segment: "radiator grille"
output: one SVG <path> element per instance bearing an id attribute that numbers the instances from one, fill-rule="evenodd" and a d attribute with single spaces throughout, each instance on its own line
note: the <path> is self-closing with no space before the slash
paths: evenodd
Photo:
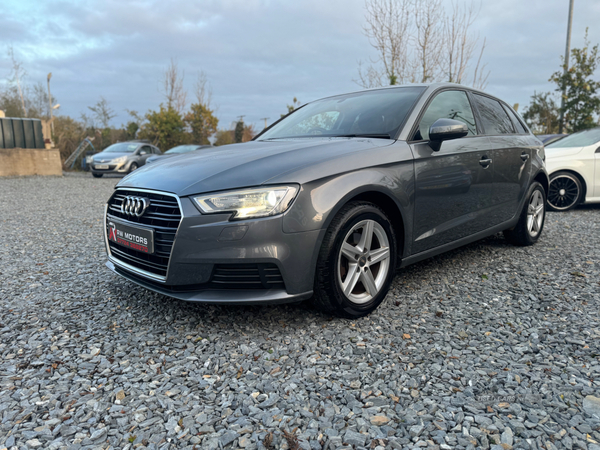
<path id="1" fill-rule="evenodd" d="M 113 257 L 131 266 L 161 277 L 166 277 L 170 257 L 176 233 L 182 216 L 177 198 L 171 195 L 139 191 L 120 190 L 115 192 L 108 202 L 107 218 L 116 218 L 133 225 L 139 224 L 154 229 L 154 254 L 148 254 L 119 245 L 109 240 L 110 251 Z M 151 202 L 142 217 L 129 216 L 121 211 L 121 206 L 126 196 L 132 196 L 146 198 Z"/>

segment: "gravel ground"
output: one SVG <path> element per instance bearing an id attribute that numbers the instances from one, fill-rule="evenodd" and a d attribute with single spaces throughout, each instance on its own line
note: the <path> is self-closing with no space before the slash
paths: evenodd
<path id="1" fill-rule="evenodd" d="M 146 449 L 320 448 L 387 449 L 421 448 L 436 449 L 600 449 L 600 206 L 582 207 L 568 214 L 549 213 L 541 242 L 530 248 L 511 247 L 499 235 L 404 269 L 397 276 L 389 297 L 373 315 L 356 321 L 333 319 L 301 305 L 269 307 L 226 307 L 186 304 L 136 287 L 106 270 L 101 221 L 103 206 L 117 180 L 73 175 L 62 178 L 0 178 L 0 449 Z"/>

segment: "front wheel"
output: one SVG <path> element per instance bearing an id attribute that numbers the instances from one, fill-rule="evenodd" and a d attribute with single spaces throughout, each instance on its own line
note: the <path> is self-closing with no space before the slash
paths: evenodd
<path id="1" fill-rule="evenodd" d="M 137 163 L 133 162 L 132 162 L 130 166 L 130 172 L 132 172 L 138 168 L 139 167 Z"/>
<path id="2" fill-rule="evenodd" d="M 548 197 L 548 206 L 550 210 L 555 211 L 561 211 L 561 212 L 570 210 L 577 206 L 581 201 L 583 192 L 583 187 L 579 178 L 574 174 L 567 172 L 557 172 L 551 176 Z"/>
<path id="3" fill-rule="evenodd" d="M 386 296 L 394 276 L 396 261 L 396 236 L 390 221 L 383 210 L 369 202 L 351 202 L 343 207 L 333 220 L 326 233 L 318 258 L 313 301 L 318 308 L 339 317 L 356 318 L 364 316 L 376 309 Z"/>
<path id="4" fill-rule="evenodd" d="M 543 186 L 538 182 L 533 182 L 530 187 L 527 194 L 527 200 L 521 212 L 516 226 L 512 229 L 503 231 L 505 238 L 514 245 L 525 246 L 532 245 L 538 241 L 543 229 L 545 218 L 546 195 Z"/>

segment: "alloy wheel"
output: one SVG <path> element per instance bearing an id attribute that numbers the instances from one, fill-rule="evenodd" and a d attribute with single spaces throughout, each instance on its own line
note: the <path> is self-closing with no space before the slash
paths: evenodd
<path id="1" fill-rule="evenodd" d="M 528 207 L 527 216 L 527 229 L 530 235 L 533 237 L 537 236 L 541 230 L 543 223 L 545 210 L 544 199 L 542 194 L 539 190 L 535 190 L 531 196 Z"/>
<path id="2" fill-rule="evenodd" d="M 390 256 L 389 239 L 384 229 L 376 220 L 363 220 L 354 225 L 344 238 L 339 254 L 337 266 L 337 277 L 341 289 L 348 300 L 356 304 L 364 304 L 372 300 L 382 288 L 388 275 L 390 264 Z"/>
<path id="3" fill-rule="evenodd" d="M 566 175 L 560 175 L 552 179 L 550 183 L 548 195 L 548 201 L 553 208 L 560 211 L 569 209 L 574 207 L 580 196 L 580 190 L 579 183 L 572 176 Z"/>

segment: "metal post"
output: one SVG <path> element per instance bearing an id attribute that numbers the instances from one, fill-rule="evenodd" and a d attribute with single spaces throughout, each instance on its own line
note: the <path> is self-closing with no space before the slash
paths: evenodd
<path id="1" fill-rule="evenodd" d="M 54 134 L 53 117 L 53 112 L 51 96 L 50 87 L 50 80 L 52 76 L 52 73 L 49 73 L 47 77 L 48 89 L 49 106 L 50 122 L 51 126 L 52 134 Z"/>
<path id="2" fill-rule="evenodd" d="M 564 76 L 566 77 L 569 67 L 570 46 L 571 36 L 571 32 L 572 20 L 573 12 L 574 0 L 569 0 L 569 8 L 568 23 L 566 45 L 564 61 Z M 566 86 L 564 83 L 561 98 L 561 103 L 559 125 L 559 133 L 563 133 L 564 112 L 566 92 Z"/>

